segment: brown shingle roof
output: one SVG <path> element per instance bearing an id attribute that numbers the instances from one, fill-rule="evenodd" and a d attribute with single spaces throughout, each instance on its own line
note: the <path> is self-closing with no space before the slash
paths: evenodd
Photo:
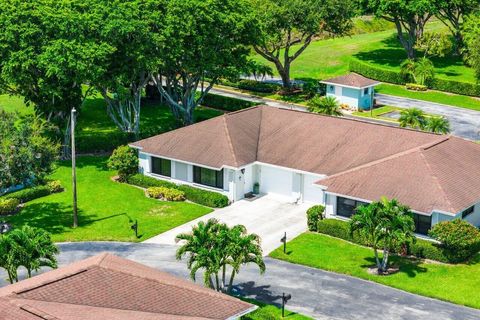
<path id="1" fill-rule="evenodd" d="M 420 212 L 431 213 L 433 209 L 455 214 L 479 201 L 480 197 L 480 174 L 479 165 L 480 145 L 455 137 L 447 137 L 437 143 L 416 148 L 404 153 L 364 166 L 340 173 L 317 182 L 317 184 L 327 187 L 328 192 L 345 195 L 367 200 L 377 200 L 383 196 L 394 198 Z"/>
<path id="2" fill-rule="evenodd" d="M 336 77 L 322 81 L 320 82 L 330 84 L 336 84 L 350 87 L 359 88 L 363 88 L 378 85 L 380 82 L 370 79 L 358 74 L 354 73 L 349 73 L 349 74 L 342 76 L 340 76 Z"/>
<path id="3" fill-rule="evenodd" d="M 125 319 L 148 320 L 170 319 L 174 320 L 199 319 L 226 319 L 252 310 L 253 305 L 234 298 L 174 277 L 170 275 L 134 262 L 108 254 L 102 254 L 0 289 L 0 319 L 31 320 L 45 319 L 52 320 L 87 320 L 110 319 L 121 320 Z"/>

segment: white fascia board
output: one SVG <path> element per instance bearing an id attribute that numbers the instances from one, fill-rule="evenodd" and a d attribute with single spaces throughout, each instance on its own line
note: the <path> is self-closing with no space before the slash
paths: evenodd
<path id="1" fill-rule="evenodd" d="M 349 88 L 361 90 L 362 89 L 373 87 L 377 86 L 377 85 L 381 84 L 380 82 L 368 86 L 358 87 L 352 86 L 341 84 L 329 82 L 323 81 L 320 82 L 327 85 L 331 85 L 336 86 Z"/>
<path id="2" fill-rule="evenodd" d="M 281 169 L 288 170 L 293 172 L 302 174 L 306 174 L 319 177 L 321 180 L 321 178 L 325 178 L 328 177 L 324 174 L 321 174 L 310 172 L 305 171 L 282 166 L 276 165 L 271 164 L 258 161 L 255 161 L 253 164 L 268 166 Z"/>
<path id="3" fill-rule="evenodd" d="M 192 165 L 209 169 L 214 170 L 220 170 L 225 168 L 229 169 L 238 170 L 238 168 L 233 167 L 225 165 L 223 165 L 219 168 L 217 168 L 206 165 L 196 163 L 183 160 L 181 160 L 174 158 L 161 155 L 153 154 L 147 152 L 141 151 L 141 149 L 139 149 L 140 151 L 141 152 L 149 156 L 151 156 L 165 159 L 182 163 Z"/>

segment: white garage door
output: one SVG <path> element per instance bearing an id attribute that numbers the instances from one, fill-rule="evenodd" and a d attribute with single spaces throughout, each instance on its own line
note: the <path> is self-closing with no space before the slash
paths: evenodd
<path id="1" fill-rule="evenodd" d="M 303 195 L 304 202 L 309 202 L 322 204 L 324 200 L 323 197 L 323 191 L 317 186 L 313 184 L 320 179 L 318 176 L 305 175 L 304 178 L 304 197 Z"/>
<path id="2" fill-rule="evenodd" d="M 290 171 L 272 167 L 261 166 L 260 179 L 260 192 L 262 193 L 276 195 L 284 197 L 292 197 L 292 187 L 293 173 Z"/>

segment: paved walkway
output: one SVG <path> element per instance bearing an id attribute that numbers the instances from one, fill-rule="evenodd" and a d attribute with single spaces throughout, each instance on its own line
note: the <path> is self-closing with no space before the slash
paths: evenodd
<path id="1" fill-rule="evenodd" d="M 270 196 L 263 196 L 253 200 L 246 199 L 235 202 L 226 208 L 218 209 L 213 212 L 147 240 L 145 243 L 168 244 L 172 245 L 175 244 L 175 237 L 181 233 L 190 232 L 193 226 L 200 221 L 206 221 L 211 218 L 215 218 L 231 226 L 238 224 L 243 224 L 247 228 L 248 232 L 258 234 L 262 240 L 262 248 L 265 255 L 267 255 L 281 244 L 280 241 L 286 231 L 289 240 L 306 231 L 307 221 L 305 212 L 309 208 L 309 204 L 297 204 L 287 203 L 286 200 L 280 200 Z"/>
<path id="2" fill-rule="evenodd" d="M 400 97 L 381 94 L 376 94 L 376 103 L 405 108 L 417 107 L 427 113 L 441 115 L 445 117 L 449 120 L 452 132 L 452 134 L 472 140 L 480 140 L 480 112 L 472 110 L 450 106 L 431 102 L 412 99 Z"/>
<path id="3" fill-rule="evenodd" d="M 264 276 L 259 275 L 258 269 L 252 266 L 243 267 L 236 280 L 236 292 L 269 303 L 279 304 L 282 292 L 291 294 L 293 299 L 288 302 L 288 309 L 319 319 L 352 320 L 376 319 L 387 320 L 448 320 L 452 319 L 465 320 L 480 319 L 480 311 L 407 293 L 402 291 L 355 278 L 292 264 L 269 258 L 265 258 L 267 270 Z M 188 279 L 188 272 L 184 261 L 176 261 L 174 257 L 176 246 L 167 245 L 118 243 L 112 242 L 85 242 L 81 243 L 64 243 L 59 245 L 61 252 L 59 259 L 60 265 L 65 265 L 105 251 L 113 253 L 170 273 L 179 277 Z M 196 281 L 201 285 L 204 280 L 199 277 Z M 0 272 L 0 278 L 4 279 L 5 275 Z"/>

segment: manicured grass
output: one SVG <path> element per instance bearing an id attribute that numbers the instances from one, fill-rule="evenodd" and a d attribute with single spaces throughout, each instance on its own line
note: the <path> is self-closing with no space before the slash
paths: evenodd
<path id="1" fill-rule="evenodd" d="M 370 110 L 366 110 L 361 112 L 357 111 L 352 113 L 352 115 L 362 117 L 368 118 L 379 119 L 392 122 L 398 122 L 397 120 L 383 116 L 384 114 L 398 110 L 403 110 L 400 108 L 398 108 L 390 106 L 381 106 L 383 107 L 374 108 L 371 112 Z"/>
<path id="2" fill-rule="evenodd" d="M 480 111 L 480 99 L 472 97 L 429 90 L 430 91 L 422 92 L 412 91 L 408 90 L 403 86 L 388 84 L 382 84 L 376 87 L 376 91 L 379 93 L 410 98 L 415 99 L 428 101 L 437 103 L 469 109 L 473 110 Z"/>
<path id="3" fill-rule="evenodd" d="M 0 109 L 5 110 L 3 111 L 13 112 L 17 111 L 21 114 L 26 114 L 33 113 L 33 107 L 27 107 L 24 102 L 23 98 L 16 96 L 12 96 L 4 94 L 5 95 L 0 95 Z"/>
<path id="4" fill-rule="evenodd" d="M 66 191 L 34 200 L 26 204 L 25 208 L 18 214 L 7 219 L 16 227 L 27 224 L 44 229 L 51 233 L 54 241 L 91 241 L 95 240 L 118 241 L 130 241 L 139 242 L 206 214 L 213 209 L 190 203 L 182 202 L 164 202 L 145 197 L 143 190 L 129 185 L 115 182 L 110 179 L 115 173 L 106 169 L 106 157 L 79 157 L 77 161 L 77 178 L 79 217 L 79 228 L 71 229 L 72 221 L 71 166 L 69 162 L 61 162 L 50 178 L 60 180 Z M 138 219 L 140 238 L 136 239 L 130 225 Z"/>
<path id="5" fill-rule="evenodd" d="M 469 264 L 449 265 L 434 263 L 426 263 L 404 258 L 392 257 L 392 263 L 401 269 L 398 273 L 387 276 L 370 275 L 366 269 L 374 265 L 373 250 L 325 235 L 312 233 L 304 233 L 287 244 L 287 254 L 283 253 L 282 247 L 271 253 L 272 257 L 290 262 L 349 275 L 376 282 L 414 293 L 448 301 L 480 309 L 480 301 L 477 290 L 480 286 L 480 254 Z"/>
<path id="6" fill-rule="evenodd" d="M 324 40 L 314 41 L 293 63 L 291 69 L 293 78 L 309 77 L 310 78 L 323 79 L 347 73 L 351 56 L 368 63 L 388 69 L 399 71 L 401 62 L 406 59 L 406 53 L 396 38 L 397 34 L 394 29 L 384 31 L 369 33 Z M 462 59 L 458 57 L 446 57 L 442 58 L 432 58 L 435 67 L 436 77 L 467 82 L 475 82 L 475 75 L 473 69 L 464 65 Z M 438 21 L 433 21 L 427 24 L 427 30 L 446 31 L 445 25 Z M 256 54 L 255 59 L 259 61 L 266 62 L 263 58 Z"/>
<path id="7" fill-rule="evenodd" d="M 282 319 L 281 308 L 276 306 L 263 303 L 255 300 L 249 299 L 242 299 L 258 306 L 259 308 L 250 314 L 246 315 L 241 318 L 243 320 L 265 320 Z M 286 310 L 285 311 L 285 319 L 300 320 L 308 320 L 312 319 L 312 318 L 296 313 Z"/>

